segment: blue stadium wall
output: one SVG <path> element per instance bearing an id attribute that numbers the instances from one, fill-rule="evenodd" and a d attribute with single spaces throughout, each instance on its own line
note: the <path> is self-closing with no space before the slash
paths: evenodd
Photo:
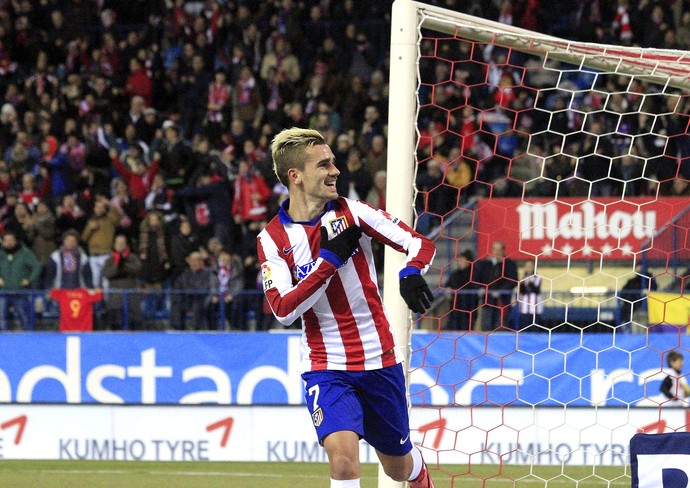
<path id="1" fill-rule="evenodd" d="M 172 404 L 300 405 L 304 400 L 299 368 L 300 336 L 294 333 L 94 333 L 72 334 L 48 333 L 4 334 L 0 345 L 0 403 Z M 646 403 L 645 396 L 658 396 L 665 353 L 674 349 L 690 347 L 689 337 L 679 333 L 613 335 L 609 334 L 467 334 L 413 334 L 411 364 L 414 370 L 411 380 L 412 402 L 417 405 L 458 405 L 621 406 Z"/>

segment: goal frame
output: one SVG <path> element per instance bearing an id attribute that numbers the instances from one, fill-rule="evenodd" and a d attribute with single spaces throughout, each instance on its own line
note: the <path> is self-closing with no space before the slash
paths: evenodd
<path id="1" fill-rule="evenodd" d="M 415 222 L 414 202 L 415 198 L 416 152 L 420 134 L 417 128 L 419 74 L 417 66 L 419 59 L 418 44 L 422 28 L 473 41 L 499 44 L 516 50 L 542 55 L 545 59 L 569 63 L 583 70 L 598 70 L 632 76 L 664 86 L 690 91 L 690 53 L 682 51 L 636 48 L 569 41 L 410 0 L 395 0 L 392 6 L 390 52 L 388 130 L 387 194 L 396 196 L 387 200 L 387 211 L 411 225 Z M 398 273 L 404 257 L 387 247 L 385 253 L 383 293 L 387 311 L 394 325 L 397 341 L 402 347 L 407 364 L 406 373 L 409 381 L 409 360 L 414 320 L 398 292 Z M 379 463 L 379 488 L 401 488 L 407 484 L 396 482 L 387 477 Z"/>

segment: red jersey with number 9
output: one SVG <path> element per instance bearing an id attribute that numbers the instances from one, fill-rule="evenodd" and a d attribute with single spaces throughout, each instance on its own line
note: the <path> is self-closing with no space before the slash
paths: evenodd
<path id="1" fill-rule="evenodd" d="M 59 330 L 63 332 L 76 331 L 93 331 L 93 303 L 103 300 L 103 292 L 84 289 L 52 289 L 49 296 L 58 303 L 60 310 Z"/>

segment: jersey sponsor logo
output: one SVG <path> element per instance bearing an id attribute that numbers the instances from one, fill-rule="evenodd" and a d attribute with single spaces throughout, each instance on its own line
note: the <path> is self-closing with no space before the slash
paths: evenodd
<path id="1" fill-rule="evenodd" d="M 315 260 L 303 265 L 297 265 L 293 271 L 293 276 L 295 280 L 300 281 L 307 277 L 315 267 L 316 262 Z"/>
<path id="2" fill-rule="evenodd" d="M 288 248 L 283 247 L 282 251 L 284 255 L 288 255 L 289 254 L 293 251 L 296 246 L 297 245 L 294 245 Z"/>
<path id="3" fill-rule="evenodd" d="M 261 272 L 263 283 L 263 287 L 264 291 L 265 291 L 273 287 L 273 282 L 271 278 L 271 270 L 268 264 L 265 263 L 261 265 Z"/>
<path id="4" fill-rule="evenodd" d="M 313 424 L 315 427 L 319 427 L 322 423 L 324 419 L 324 417 L 322 409 L 320 407 L 312 413 L 312 418 Z"/>
<path id="5" fill-rule="evenodd" d="M 331 228 L 332 233 L 334 236 L 345 230 L 348 226 L 347 220 L 345 216 L 341 216 L 328 222 Z"/>

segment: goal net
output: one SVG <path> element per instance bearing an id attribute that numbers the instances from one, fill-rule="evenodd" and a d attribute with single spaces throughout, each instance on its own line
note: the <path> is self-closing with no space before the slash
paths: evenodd
<path id="1" fill-rule="evenodd" d="M 686 328 L 690 314 L 688 255 L 690 244 L 686 217 L 690 194 L 689 53 L 572 42 L 406 0 L 396 0 L 393 9 L 390 62 L 390 89 L 387 211 L 410 222 L 436 242 L 437 257 L 427 277 L 437 296 L 430 312 L 398 330 L 401 343 L 411 344 L 408 364 L 413 440 L 420 445 L 438 486 L 483 486 L 630 486 L 629 441 L 636 432 L 686 432 L 688 423 L 682 389 L 685 372 L 675 373 L 674 391 L 664 391 L 670 353 L 690 351 Z M 384 298 L 394 323 L 410 323 L 407 311 L 397 293 L 399 255 L 386 252 Z M 380 476 L 379 487 L 402 486 Z"/>

